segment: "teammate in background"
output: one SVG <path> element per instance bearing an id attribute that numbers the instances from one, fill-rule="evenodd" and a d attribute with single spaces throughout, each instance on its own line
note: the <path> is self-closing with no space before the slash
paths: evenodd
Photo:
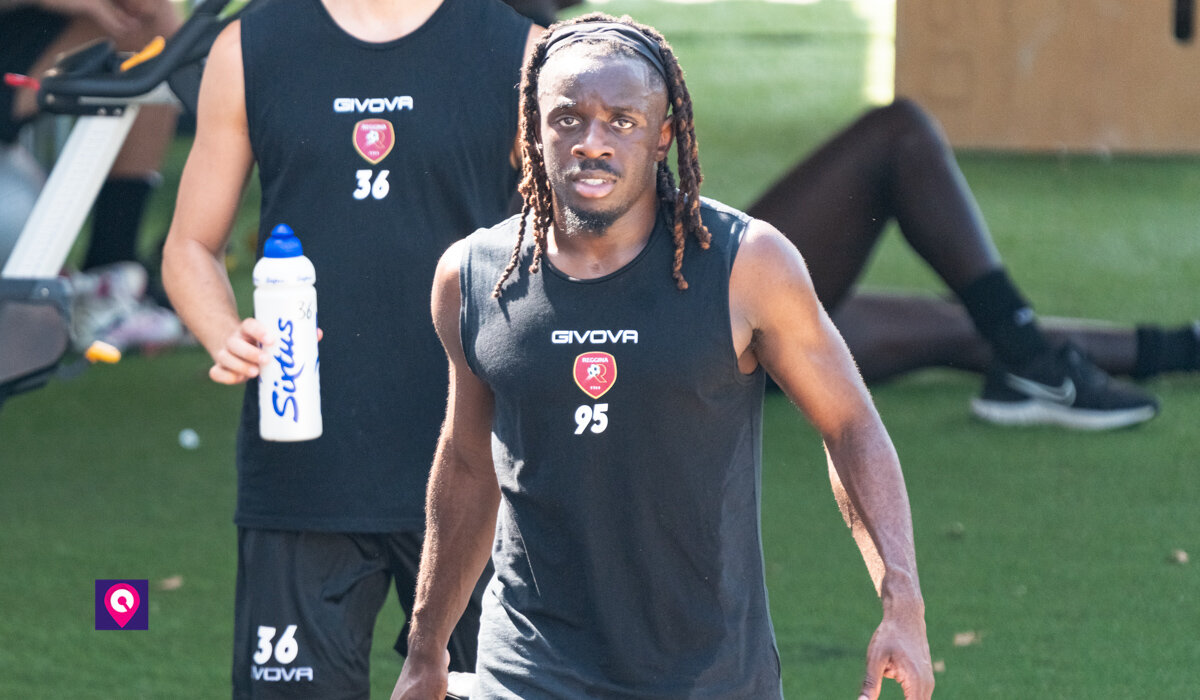
<path id="1" fill-rule="evenodd" d="M 285 683 L 290 697 L 367 697 L 370 641 L 376 618 L 393 580 L 405 614 L 411 609 L 424 524 L 424 493 L 448 387 L 446 365 L 427 309 L 437 258 L 448 245 L 471 231 L 504 218 L 518 178 L 513 163 L 520 65 L 536 28 L 498 0 L 256 0 L 215 40 L 201 87 L 196 139 L 184 171 L 163 263 L 167 289 L 179 313 L 214 360 L 209 375 L 215 382 L 246 385 L 238 443 L 238 567 L 233 680 L 235 698 L 281 691 Z M 292 226 L 315 266 L 323 337 L 320 364 L 324 435 L 313 442 L 267 443 L 258 435 L 256 375 L 272 353 L 270 330 L 239 315 L 223 259 L 244 182 L 257 164 L 263 194 L 258 243 L 280 222 Z M 468 614 L 453 639 L 451 659 L 455 669 L 473 670 L 477 622 Z"/>
<path id="2" fill-rule="evenodd" d="M 974 199 L 937 124 L 913 102 L 904 99 L 870 111 L 803 160 L 746 210 L 775 225 L 795 244 L 808 263 L 818 298 L 833 318 L 867 381 L 881 380 L 921 367 L 944 366 L 987 372 L 982 395 L 971 402 L 974 412 L 984 419 L 1003 424 L 1049 423 L 1088 429 L 1123 427 L 1151 419 L 1157 412 L 1157 402 L 1137 388 L 1108 378 L 1105 372 L 1146 377 L 1165 371 L 1194 371 L 1200 368 L 1196 325 L 1167 329 L 1150 326 L 1133 329 L 1068 319 L 1047 322 L 1043 328 L 1005 270 Z M 912 295 L 866 294 L 853 289 L 888 221 L 895 220 L 908 243 L 956 294 L 961 304 Z"/>
<path id="3" fill-rule="evenodd" d="M 180 343 L 185 335 L 177 317 L 147 296 L 149 279 L 136 251 L 145 206 L 161 177 L 157 172 L 174 132 L 177 112 L 173 106 L 159 105 L 142 108 L 97 197 L 92 212 L 92 231 L 80 272 L 71 274 L 75 295 L 71 330 L 76 347 L 84 348 L 97 338 L 124 348 L 158 348 Z M 0 74 L 9 72 L 39 77 L 52 67 L 58 55 L 100 38 L 112 38 L 120 51 L 139 51 L 157 36 L 170 37 L 182 22 L 170 0 L 0 0 Z M 37 115 L 36 91 L 0 84 L 0 166 L 11 175 L 33 161 L 16 142 L 21 128 Z M 8 190 L 0 195 L 6 209 L 0 220 L 0 266 L 6 260 L 37 195 L 42 175 L 23 176 L 24 187 L 9 179 Z"/>
<path id="4" fill-rule="evenodd" d="M 897 678 L 909 700 L 930 698 L 933 684 L 907 496 L 897 456 L 848 351 L 819 303 L 799 253 L 774 227 L 699 196 L 700 175 L 690 98 L 673 52 L 657 32 L 627 20 L 591 15 L 553 27 L 527 60 L 521 86 L 522 214 L 458 242 L 441 258 L 433 291 L 433 317 L 452 367 L 448 410 L 428 491 L 428 527 L 407 660 L 392 698 L 441 700 L 447 684 L 446 642 L 490 553 L 496 570 L 484 599 L 475 697 L 532 700 L 587 697 L 781 698 L 780 668 L 767 607 L 759 526 L 761 411 L 767 370 L 822 433 L 840 504 L 883 600 L 883 620 L 870 643 L 862 697 L 878 698 L 883 677 Z M 677 141 L 679 189 L 665 160 Z"/>

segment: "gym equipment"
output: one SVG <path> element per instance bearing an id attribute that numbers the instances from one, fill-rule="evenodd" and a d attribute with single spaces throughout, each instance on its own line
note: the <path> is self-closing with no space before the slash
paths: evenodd
<path id="1" fill-rule="evenodd" d="M 118 54 L 111 39 L 96 40 L 62 56 L 42 80 L 9 74 L 4 79 L 10 86 L 37 89 L 40 112 L 78 117 L 0 273 L 0 406 L 12 394 L 37 389 L 57 374 L 75 374 L 80 367 L 63 365 L 69 346 L 71 287 L 59 274 L 100 189 L 142 105 L 171 103 L 195 113 L 204 61 L 215 37 L 237 12 L 221 14 L 230 0 L 203 0 L 170 40 L 157 39 L 135 55 Z M 115 361 L 112 347 L 94 346 L 76 362 Z"/>

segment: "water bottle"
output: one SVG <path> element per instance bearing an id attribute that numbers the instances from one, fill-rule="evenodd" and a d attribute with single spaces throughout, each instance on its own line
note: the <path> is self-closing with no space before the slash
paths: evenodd
<path id="1" fill-rule="evenodd" d="M 255 318 L 265 325 L 275 338 L 274 344 L 266 346 L 272 357 L 261 369 L 258 382 L 259 394 L 260 434 L 265 441 L 299 441 L 315 439 L 322 434 L 317 333 L 317 314 L 314 265 L 303 253 L 301 243 L 289 226 L 280 223 L 272 232 L 265 244 L 263 256 L 253 268 Z"/>

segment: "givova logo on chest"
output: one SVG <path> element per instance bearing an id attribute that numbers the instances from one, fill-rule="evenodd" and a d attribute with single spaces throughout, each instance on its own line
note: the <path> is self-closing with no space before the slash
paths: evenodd
<path id="1" fill-rule="evenodd" d="M 412 96 L 405 95 L 386 98 L 377 97 L 373 98 L 340 97 L 333 100 L 333 109 L 335 113 L 380 113 L 415 109 Z"/>
<path id="2" fill-rule="evenodd" d="M 637 344 L 639 338 L 637 330 L 614 330 L 596 329 L 579 331 L 575 330 L 555 330 L 551 332 L 551 343 L 556 344 L 593 344 L 597 345 L 609 343 L 618 344 L 630 343 Z"/>

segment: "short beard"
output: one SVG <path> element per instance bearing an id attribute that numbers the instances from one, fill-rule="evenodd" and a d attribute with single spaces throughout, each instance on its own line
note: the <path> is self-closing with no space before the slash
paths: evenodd
<path id="1" fill-rule="evenodd" d="M 580 234 L 603 235 L 620 216 L 620 212 L 590 211 L 581 210 L 568 206 L 562 206 L 563 221 L 565 229 L 564 233 L 571 234 Z"/>

